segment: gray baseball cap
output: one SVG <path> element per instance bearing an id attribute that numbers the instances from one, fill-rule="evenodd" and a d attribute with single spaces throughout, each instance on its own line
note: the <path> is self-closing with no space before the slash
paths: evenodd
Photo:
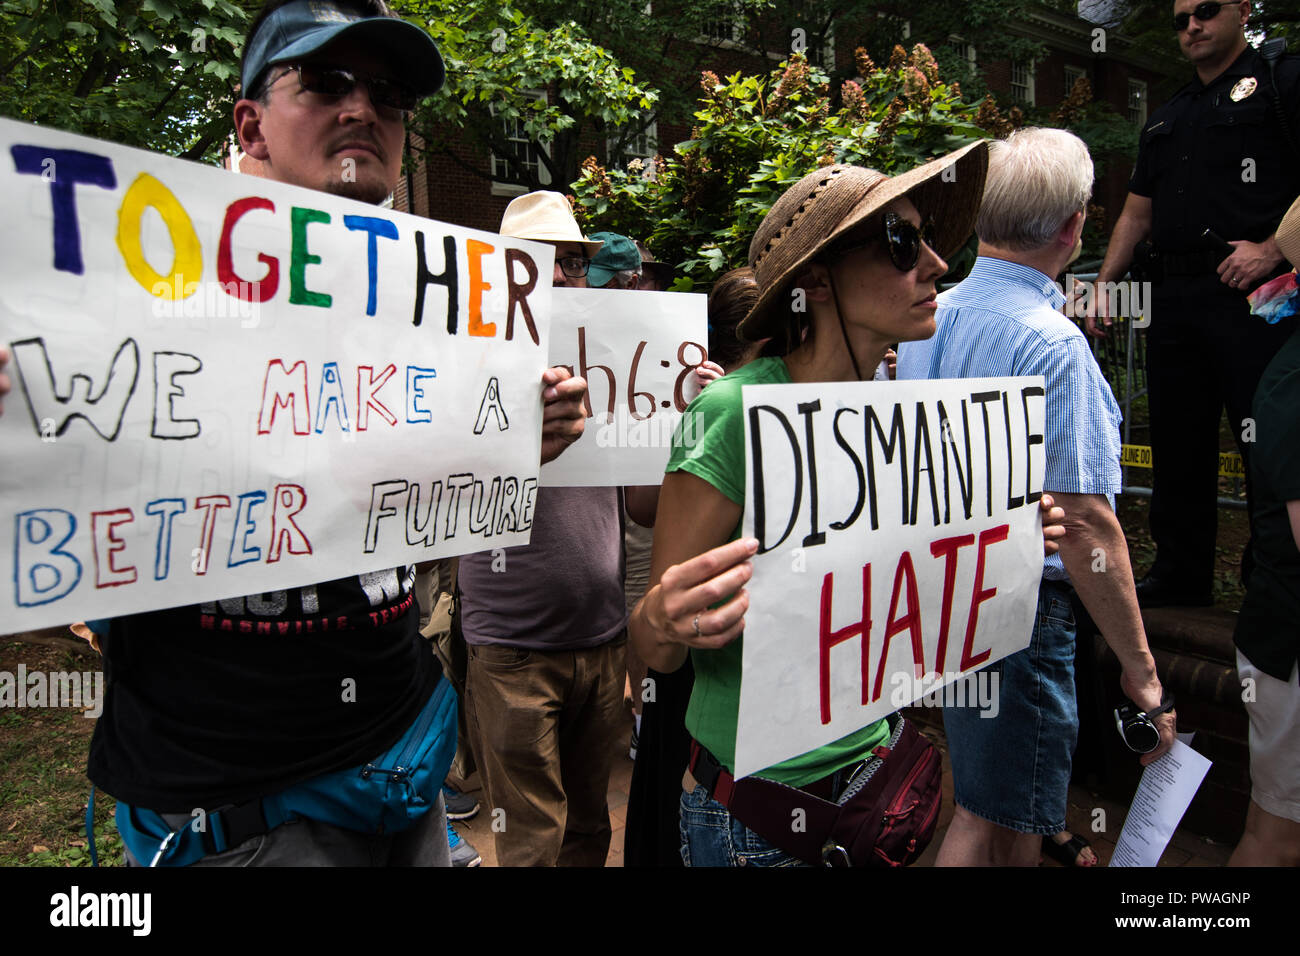
<path id="1" fill-rule="evenodd" d="M 324 0 L 294 0 L 271 12 L 249 40 L 241 80 L 244 96 L 255 91 L 267 68 L 277 63 L 292 62 L 315 53 L 344 36 L 375 47 L 394 68 L 400 81 L 419 95 L 430 95 L 442 87 L 445 77 L 445 67 L 436 45 L 424 30 L 402 19 L 391 17 L 367 17 Z"/>

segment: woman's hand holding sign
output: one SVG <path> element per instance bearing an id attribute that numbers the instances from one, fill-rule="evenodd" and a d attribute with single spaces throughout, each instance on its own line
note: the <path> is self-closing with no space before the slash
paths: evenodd
<path id="1" fill-rule="evenodd" d="M 749 560 L 757 551 L 756 539 L 728 540 L 742 517 L 741 507 L 708 483 L 690 472 L 680 471 L 665 475 L 659 498 L 659 512 L 675 514 L 677 520 L 657 523 L 649 578 L 650 588 L 632 614 L 629 629 L 638 654 L 654 669 L 666 673 L 674 671 L 685 661 L 688 647 L 715 649 L 724 646 L 742 633 L 749 599 L 744 587 L 753 573 Z"/>
<path id="2" fill-rule="evenodd" d="M 744 615 L 748 608 L 748 594 L 743 588 L 753 575 L 750 560 L 757 551 L 758 541 L 753 538 L 743 538 L 712 549 L 682 563 L 669 567 L 663 574 L 656 589 L 655 600 L 646 608 L 649 619 L 657 631 L 672 641 L 688 647 L 716 649 L 724 646 L 743 633 Z"/>

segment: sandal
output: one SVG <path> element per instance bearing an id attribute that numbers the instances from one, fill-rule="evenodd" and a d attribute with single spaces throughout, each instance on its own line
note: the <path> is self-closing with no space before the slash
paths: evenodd
<path id="1" fill-rule="evenodd" d="M 1083 850 L 1090 848 L 1091 844 L 1084 838 L 1076 834 L 1072 834 L 1070 839 L 1063 843 L 1059 843 L 1051 836 L 1043 836 L 1043 853 L 1063 866 L 1070 867 L 1080 866 L 1086 868 L 1097 865 L 1080 862 Z"/>

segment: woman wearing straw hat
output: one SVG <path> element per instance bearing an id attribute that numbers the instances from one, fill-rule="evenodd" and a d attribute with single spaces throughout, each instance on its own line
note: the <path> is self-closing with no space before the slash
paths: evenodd
<path id="1" fill-rule="evenodd" d="M 759 299 L 739 328 L 742 340 L 771 339 L 760 358 L 706 388 L 687 411 L 700 425 L 691 448 L 675 443 L 660 495 L 649 590 L 634 612 L 629 629 L 638 651 L 656 671 L 674 672 L 690 653 L 697 677 L 686 720 L 700 754 L 721 770 L 724 787 L 698 787 L 682 796 L 683 858 L 690 865 L 789 865 L 799 862 L 733 817 L 714 793 L 736 797 L 754 778 L 731 783 L 741 672 L 741 636 L 748 599 L 745 589 L 758 541 L 740 537 L 746 479 L 741 387 L 746 384 L 861 380 L 870 377 L 891 343 L 929 337 L 935 331 L 935 283 L 948 269 L 943 257 L 955 253 L 972 233 L 987 168 L 987 147 L 979 142 L 893 179 L 863 167 L 835 165 L 819 169 L 788 188 L 763 221 L 750 246 L 749 259 L 760 290 Z M 819 749 L 768 768 L 756 776 L 833 800 L 835 772 L 858 763 L 889 738 L 891 727 L 882 719 Z M 1044 517 L 1061 515 L 1044 497 Z M 1062 527 L 1045 528 L 1044 538 L 1058 537 Z"/>

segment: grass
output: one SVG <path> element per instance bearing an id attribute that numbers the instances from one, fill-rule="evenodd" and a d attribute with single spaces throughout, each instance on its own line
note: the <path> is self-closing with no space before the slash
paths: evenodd
<path id="1" fill-rule="evenodd" d="M 85 832 L 85 809 L 91 786 L 84 773 L 94 722 L 77 710 L 45 707 L 0 710 L 0 765 L 6 769 L 0 781 L 0 866 L 90 866 L 90 854 Z M 0 671 L 16 672 L 18 664 L 26 664 L 28 671 L 100 670 L 100 659 L 94 652 L 76 653 L 59 648 L 8 639 L 0 645 Z M 115 802 L 100 792 L 95 801 L 96 846 L 101 865 L 121 865 L 122 845 L 113 820 Z"/>

